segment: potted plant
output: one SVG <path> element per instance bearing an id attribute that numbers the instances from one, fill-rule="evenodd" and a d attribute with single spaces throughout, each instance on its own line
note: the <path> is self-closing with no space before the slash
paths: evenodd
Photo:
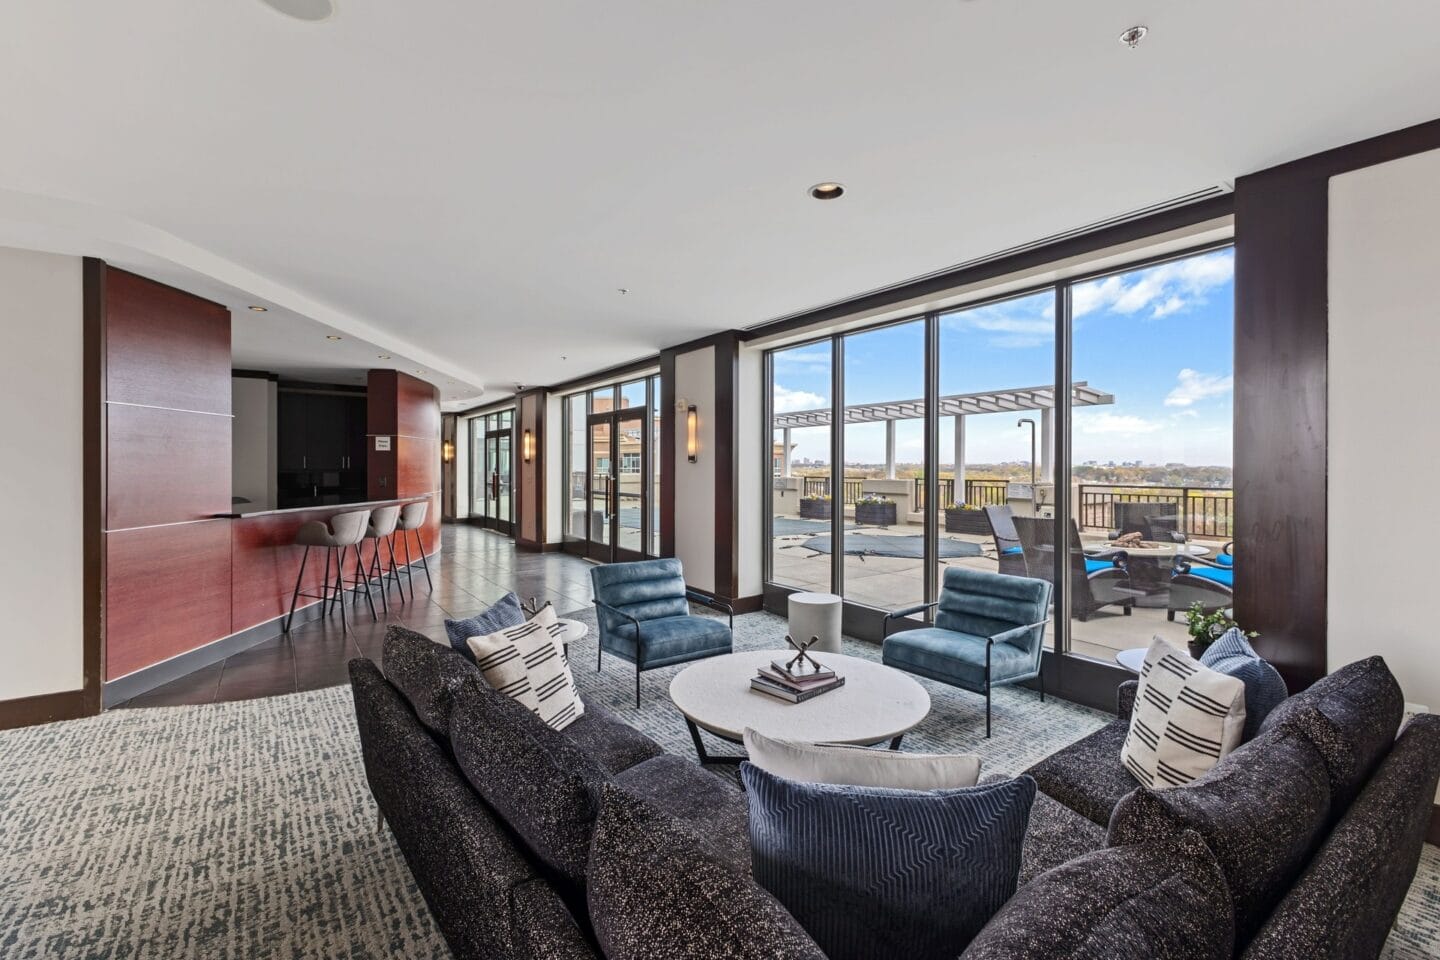
<path id="1" fill-rule="evenodd" d="M 867 525 L 885 527 L 893 525 L 897 522 L 897 506 L 895 501 L 881 495 L 865 494 L 856 501 L 855 520 L 858 525 Z"/>
<path id="2" fill-rule="evenodd" d="M 832 497 L 826 493 L 818 495 L 802 497 L 800 501 L 800 518 L 805 519 L 828 520 L 832 518 Z"/>
<path id="3" fill-rule="evenodd" d="M 961 502 L 952 504 L 945 509 L 945 528 L 946 532 L 986 536 L 991 532 L 984 510 L 977 506 Z"/>
<path id="4" fill-rule="evenodd" d="M 1207 612 L 1201 602 L 1194 602 L 1188 610 L 1186 616 L 1190 639 L 1188 645 L 1191 656 L 1198 660 L 1208 648 L 1226 632 L 1240 627 L 1228 609 L 1219 609 Z M 1258 633 L 1251 631 L 1244 634 L 1250 638 L 1258 637 Z"/>

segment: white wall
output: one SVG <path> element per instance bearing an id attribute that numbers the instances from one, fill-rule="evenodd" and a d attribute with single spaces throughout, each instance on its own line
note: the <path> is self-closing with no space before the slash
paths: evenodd
<path id="1" fill-rule="evenodd" d="M 1435 566 L 1427 551 L 1440 541 L 1440 511 L 1433 502 L 1440 477 L 1440 436 L 1434 421 L 1440 393 L 1440 309 L 1435 297 L 1434 276 L 1440 264 L 1440 150 L 1336 176 L 1330 183 L 1329 238 L 1329 291 L 1328 658 L 1330 670 L 1371 654 L 1383 654 L 1409 700 L 1440 712 L 1440 663 L 1435 634 Z"/>
<path id="2" fill-rule="evenodd" d="M 83 687 L 83 356 L 82 275 L 80 258 L 0 248 L 0 326 L 7 334 L 6 350 L 0 351 L 0 408 L 9 413 L 1 456 L 7 461 L 0 471 L 0 501 L 7 505 L 6 536 L 11 548 L 0 553 L 0 607 L 6 611 L 4 629 L 0 631 L 0 701 L 74 690 Z"/>
<path id="3" fill-rule="evenodd" d="M 250 499 L 254 505 L 243 505 L 246 510 L 275 508 L 277 503 L 277 431 L 278 397 L 277 385 L 273 380 L 250 377 L 234 377 L 232 383 L 232 495 Z"/>
<path id="4" fill-rule="evenodd" d="M 676 435 L 674 472 L 675 484 L 675 551 L 684 568 L 687 585 L 706 591 L 715 590 L 715 442 L 714 423 L 715 401 L 715 350 L 713 346 L 677 355 L 675 365 L 675 396 L 678 402 L 697 405 L 699 449 L 696 463 L 689 463 L 687 451 L 687 416 L 677 411 L 674 420 Z"/>

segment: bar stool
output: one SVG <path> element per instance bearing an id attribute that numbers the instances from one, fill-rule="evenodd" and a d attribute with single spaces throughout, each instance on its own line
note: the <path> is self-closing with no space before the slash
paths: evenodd
<path id="1" fill-rule="evenodd" d="M 388 592 L 387 581 L 393 578 L 404 601 L 404 590 L 400 578 L 394 547 L 394 538 L 401 511 L 399 504 L 373 509 L 365 539 L 374 541 L 374 552 L 370 568 L 371 579 L 378 579 L 383 610 L 388 614 Z M 383 541 L 388 548 L 390 564 L 387 572 L 381 559 L 381 545 Z"/>
<path id="2" fill-rule="evenodd" d="M 416 532 L 416 541 L 421 555 L 422 563 L 430 590 L 433 594 L 433 581 L 431 577 L 420 531 L 424 524 L 428 510 L 429 501 L 418 501 L 403 505 L 401 510 L 398 526 L 403 542 L 406 559 L 406 575 L 410 583 L 411 600 L 414 599 L 413 587 L 412 558 L 408 533 L 412 530 Z"/>
<path id="3" fill-rule="evenodd" d="M 358 592 L 363 585 L 373 618 L 377 619 L 369 582 L 360 558 L 360 545 L 366 534 L 370 520 L 371 510 L 362 510 L 336 514 L 328 522 L 308 521 L 297 530 L 293 544 L 305 547 L 289 611 L 282 628 L 286 634 L 290 631 L 298 598 L 304 596 L 322 600 L 322 604 L 339 605 L 342 621 L 342 631 L 349 631 L 343 601 L 346 583 L 343 571 L 347 549 L 355 548 L 355 576 L 350 582 L 351 588 Z M 309 551 L 313 547 L 326 549 L 326 568 L 322 591 L 319 595 L 302 592 L 303 578 Z M 333 581 L 330 573 L 333 558 L 335 574 Z M 322 615 L 327 614 L 330 608 L 322 608 Z"/>

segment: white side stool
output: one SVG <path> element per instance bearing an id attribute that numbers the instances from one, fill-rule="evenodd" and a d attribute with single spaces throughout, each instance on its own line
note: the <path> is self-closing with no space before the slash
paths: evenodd
<path id="1" fill-rule="evenodd" d="M 790 636 L 797 642 L 807 641 L 812 637 L 820 638 L 810 649 L 816 651 L 839 653 L 841 649 L 841 628 L 842 598 L 837 595 L 825 593 L 802 592 L 789 595 L 788 620 Z"/>

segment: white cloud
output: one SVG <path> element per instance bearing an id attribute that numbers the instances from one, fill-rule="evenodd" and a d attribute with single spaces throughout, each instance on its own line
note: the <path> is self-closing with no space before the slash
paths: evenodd
<path id="1" fill-rule="evenodd" d="M 830 371 L 831 361 L 831 351 L 827 348 L 815 348 L 811 347 L 777 352 L 773 355 L 776 368 L 796 372 L 805 372 L 824 373 Z"/>
<path id="2" fill-rule="evenodd" d="M 942 317 L 942 325 L 948 330 L 989 334 L 985 341 L 989 346 L 1007 348 L 1026 348 L 1047 345 L 1054 341 L 1054 316 L 1053 297 L 1039 310 L 1034 300 L 1026 299 L 960 311 Z"/>
<path id="3" fill-rule="evenodd" d="M 1230 393 L 1233 388 L 1233 376 L 1224 376 L 1217 374 L 1205 374 L 1189 368 L 1184 368 L 1178 372 L 1177 384 L 1164 399 L 1165 406 L 1180 407 L 1188 407 L 1200 400 Z"/>
<path id="4" fill-rule="evenodd" d="M 1114 275 L 1079 285 L 1074 289 L 1073 314 L 1077 317 L 1099 310 L 1109 310 L 1128 315 L 1148 310 L 1152 318 L 1160 318 L 1179 312 L 1192 305 L 1204 302 L 1209 291 L 1228 282 L 1233 276 L 1233 252 L 1228 250 L 1179 260 L 1123 275 Z"/>
<path id="5" fill-rule="evenodd" d="M 773 407 L 775 412 L 782 413 L 819 409 L 828 406 L 825 398 L 815 393 L 802 390 L 791 390 L 776 383 L 773 389 Z"/>
<path id="6" fill-rule="evenodd" d="M 1093 413 L 1088 411 L 1074 415 L 1074 421 L 1077 432 L 1087 434 L 1141 434 L 1152 433 L 1161 429 L 1163 424 L 1136 416 L 1103 412 Z"/>

